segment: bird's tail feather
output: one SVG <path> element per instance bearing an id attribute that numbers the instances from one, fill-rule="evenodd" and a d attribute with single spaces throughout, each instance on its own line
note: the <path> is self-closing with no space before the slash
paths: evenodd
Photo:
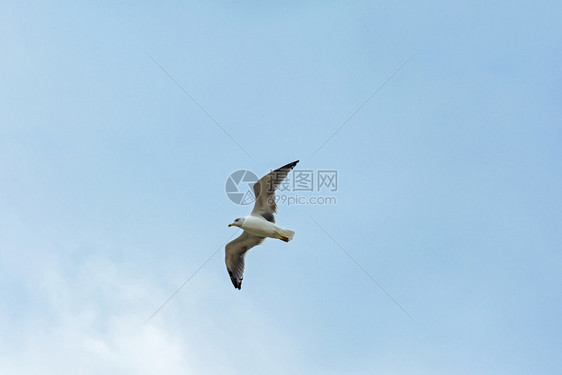
<path id="1" fill-rule="evenodd" d="M 291 230 L 285 229 L 279 229 L 278 231 L 281 236 L 286 237 L 289 241 L 293 239 L 295 232 Z"/>

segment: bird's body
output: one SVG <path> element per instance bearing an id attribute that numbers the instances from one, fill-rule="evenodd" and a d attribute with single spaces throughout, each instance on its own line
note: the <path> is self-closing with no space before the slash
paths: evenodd
<path id="1" fill-rule="evenodd" d="M 274 223 L 267 220 L 261 216 L 253 215 L 249 215 L 242 218 L 244 219 L 240 227 L 245 231 L 253 235 L 261 237 L 267 237 L 280 239 L 287 238 L 291 239 L 291 237 L 284 235 L 288 232 L 292 232 L 278 226 Z"/>
<path id="2" fill-rule="evenodd" d="M 293 239 L 294 232 L 276 225 L 274 214 L 276 213 L 275 192 L 276 189 L 298 162 L 297 160 L 267 174 L 254 184 L 255 205 L 250 215 L 240 218 L 235 219 L 235 221 L 228 226 L 237 226 L 244 230 L 240 236 L 226 245 L 225 250 L 225 261 L 228 273 L 235 288 L 240 289 L 243 276 L 245 260 L 245 255 L 248 250 L 264 241 L 266 237 L 279 239 L 283 241 L 288 242 Z"/>

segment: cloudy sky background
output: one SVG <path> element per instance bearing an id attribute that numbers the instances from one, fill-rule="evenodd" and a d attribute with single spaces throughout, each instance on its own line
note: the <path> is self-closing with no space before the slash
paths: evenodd
<path id="1" fill-rule="evenodd" d="M 0 6 L 0 372 L 4 374 L 155 374 L 288 374 L 529 374 L 553 374 L 562 371 L 562 275 L 562 69 L 562 4 L 552 1 L 449 2 L 445 5 L 383 2 L 285 2 L 281 5 L 268 2 L 102 2 L 77 4 L 7 1 Z M 222 250 L 147 324 L 154 311 L 236 231 L 225 225 L 250 210 L 230 203 L 224 191 L 226 178 L 237 169 L 250 169 L 259 175 L 298 158 L 302 169 L 336 169 L 339 180 L 336 205 L 280 207 L 279 224 L 297 231 L 293 243 L 270 240 L 249 254 L 242 291 L 234 291 L 225 269 Z M 152 56 L 252 157 L 248 157 L 151 60 Z M 410 319 L 311 219 L 315 219 L 414 319 Z M 411 60 L 312 158 L 312 154 L 411 56 Z"/>

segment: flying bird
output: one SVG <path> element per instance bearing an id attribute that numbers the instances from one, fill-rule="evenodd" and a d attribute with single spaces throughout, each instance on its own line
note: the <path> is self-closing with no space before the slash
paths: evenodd
<path id="1" fill-rule="evenodd" d="M 226 267 L 232 282 L 235 288 L 240 289 L 243 277 L 245 258 L 247 251 L 263 242 L 266 237 L 275 238 L 287 242 L 293 239 L 294 231 L 282 228 L 276 225 L 274 214 L 276 213 L 277 207 L 275 200 L 275 191 L 288 174 L 300 160 L 297 160 L 269 173 L 256 182 L 253 187 L 255 198 L 255 202 L 254 207 L 250 215 L 235 219 L 235 221 L 227 226 L 237 226 L 244 230 L 242 234 L 237 238 L 230 242 L 225 247 L 225 259 Z"/>

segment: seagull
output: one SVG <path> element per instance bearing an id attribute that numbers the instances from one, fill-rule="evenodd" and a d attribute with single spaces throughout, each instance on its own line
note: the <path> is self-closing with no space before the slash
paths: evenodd
<path id="1" fill-rule="evenodd" d="M 277 207 L 275 200 L 275 190 L 300 160 L 297 160 L 275 170 L 264 176 L 258 181 L 253 186 L 255 198 L 254 208 L 250 214 L 244 217 L 235 219 L 228 227 L 236 226 L 244 230 L 242 234 L 237 238 L 230 242 L 225 247 L 225 259 L 226 267 L 232 282 L 235 288 L 240 290 L 243 276 L 246 252 L 255 246 L 261 244 L 267 237 L 279 239 L 285 242 L 292 240 L 294 236 L 294 231 L 282 228 L 276 225 L 274 215 L 276 213 Z"/>

